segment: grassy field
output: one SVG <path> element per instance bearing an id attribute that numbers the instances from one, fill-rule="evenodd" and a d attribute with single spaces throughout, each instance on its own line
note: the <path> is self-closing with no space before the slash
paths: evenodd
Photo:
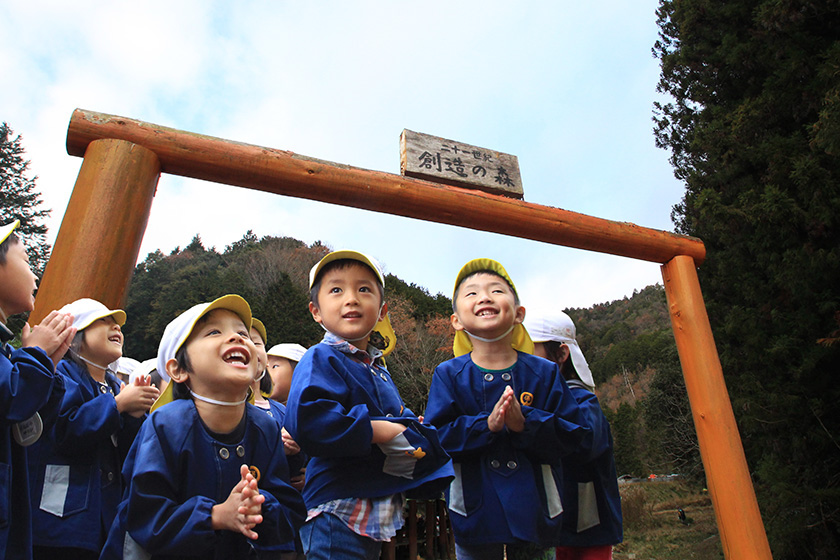
<path id="1" fill-rule="evenodd" d="M 620 487 L 624 522 L 624 542 L 614 549 L 614 560 L 716 560 L 724 558 L 711 501 L 707 493 L 680 480 L 672 481 L 642 482 L 625 484 Z M 682 508 L 686 516 L 686 523 L 679 519 L 678 508 Z"/>

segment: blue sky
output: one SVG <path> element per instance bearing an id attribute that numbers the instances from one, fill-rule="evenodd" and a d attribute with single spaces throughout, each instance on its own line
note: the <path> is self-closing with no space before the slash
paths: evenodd
<path id="1" fill-rule="evenodd" d="M 657 37 L 656 0 L 572 2 L 564 0 L 535 2 L 247 1 L 41 2 L 0 2 L 0 75 L 8 77 L 0 93 L 0 118 L 21 135 L 46 206 L 53 209 L 50 236 L 56 235 L 82 160 L 67 155 L 64 145 L 69 119 L 75 107 L 115 114 L 188 131 L 284 150 L 357 167 L 399 174 L 399 135 L 404 128 L 517 155 L 527 201 L 656 229 L 671 230 L 670 212 L 685 190 L 673 176 L 666 152 L 654 146 L 651 118 L 659 67 L 650 50 Z M 158 248 L 167 253 L 199 234 L 206 245 L 223 249 L 251 229 L 258 235 L 286 236 L 369 252 L 400 278 L 449 295 L 458 269 L 472 257 L 492 257 L 505 264 L 527 307 L 579 307 L 619 299 L 661 279 L 659 265 L 629 259 L 170 176 L 161 178 L 139 259 Z"/>

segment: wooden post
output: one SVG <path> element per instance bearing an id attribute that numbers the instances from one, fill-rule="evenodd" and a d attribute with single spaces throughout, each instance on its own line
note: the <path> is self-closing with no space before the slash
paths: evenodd
<path id="1" fill-rule="evenodd" d="M 160 173 L 160 162 L 152 151 L 125 140 L 101 139 L 90 143 L 85 152 L 84 159 L 49 261 L 40 284 L 30 323 L 34 325 L 51 311 L 82 297 L 92 297 L 112 309 L 121 307 L 139 252 Z"/>
<path id="2" fill-rule="evenodd" d="M 724 382 L 722 370 L 702 296 L 694 260 L 684 255 L 675 257 L 662 267 L 662 271 L 673 329 L 688 394 L 704 467 L 721 537 L 724 554 L 727 559 L 772 559 L 771 554 L 728 393 Z"/>
<path id="3" fill-rule="evenodd" d="M 410 559 L 417 559 L 418 545 L 417 516 L 417 502 L 411 499 L 407 500 L 409 508 L 408 518 L 406 522 L 408 526 L 409 556 Z"/>
<path id="4" fill-rule="evenodd" d="M 430 560 L 434 559 L 435 533 L 436 519 L 435 504 L 435 500 L 427 500 L 425 503 L 425 543 L 426 557 Z"/>

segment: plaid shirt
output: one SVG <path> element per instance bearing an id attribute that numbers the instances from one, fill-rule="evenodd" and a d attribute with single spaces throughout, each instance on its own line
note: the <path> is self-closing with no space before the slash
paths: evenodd
<path id="1" fill-rule="evenodd" d="M 307 521 L 322 513 L 328 513 L 337 517 L 355 533 L 376 541 L 389 541 L 404 524 L 403 510 L 404 498 L 400 493 L 388 496 L 373 498 L 349 498 L 333 500 L 320 505 L 308 511 Z M 374 362 L 382 354 L 381 350 L 371 346 L 368 353 L 327 331 L 322 342 L 335 347 L 340 351 L 367 364 L 373 363 L 373 369 L 385 369 Z"/>

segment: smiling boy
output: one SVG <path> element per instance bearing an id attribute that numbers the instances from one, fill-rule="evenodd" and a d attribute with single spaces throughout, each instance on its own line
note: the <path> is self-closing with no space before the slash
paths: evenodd
<path id="1" fill-rule="evenodd" d="M 451 463 L 439 444 L 435 430 L 421 424 L 413 412 L 406 408 L 382 359 L 396 343 L 384 300 L 384 277 L 377 262 L 365 255 L 354 251 L 336 251 L 325 256 L 310 272 L 310 310 L 315 321 L 322 325 L 326 333 L 322 342 L 309 349 L 296 367 L 287 404 L 286 426 L 303 451 L 310 456 L 303 493 L 308 509 L 308 519 L 300 534 L 307 560 L 333 558 L 378 560 L 382 543 L 392 538 L 403 524 L 403 493 L 410 491 L 440 492 L 452 478 Z"/>
<path id="2" fill-rule="evenodd" d="M 455 284 L 451 322 L 455 330 L 454 358 L 434 369 L 425 420 L 438 428 L 442 444 L 453 460 L 456 477 L 446 495 L 455 537 L 457 558 L 467 560 L 531 559 L 553 558 L 553 546 L 561 525 L 563 508 L 559 491 L 563 484 L 561 456 L 582 449 L 590 431 L 581 421 L 581 414 L 556 365 L 531 355 L 534 345 L 522 324 L 525 314 L 512 281 L 502 265 L 492 259 L 474 259 L 461 268 Z"/>
<path id="3" fill-rule="evenodd" d="M 208 303 L 199 304 L 182 313 L 166 327 L 158 351 L 158 366 L 172 378 L 126 459 L 123 475 L 129 484 L 100 558 L 253 558 L 295 557 L 295 533 L 303 518 L 304 509 L 300 496 L 288 483 L 288 473 L 279 423 L 247 402 L 249 389 L 260 367 L 256 348 L 249 335 L 252 314 L 246 301 L 237 295 L 227 295 Z"/>
<path id="4" fill-rule="evenodd" d="M 55 373 L 55 364 L 62 358 L 75 334 L 71 316 L 53 311 L 39 325 L 32 329 L 26 324 L 21 336 L 23 346 L 17 350 L 8 343 L 15 337 L 6 326 L 8 317 L 33 310 L 37 276 L 32 272 L 25 246 L 14 232 L 20 221 L 0 226 L 0 474 L 0 559 L 31 559 L 32 532 L 29 496 L 27 447 L 39 438 L 44 428 L 48 429 L 58 410 L 65 391 L 64 380 Z"/>

